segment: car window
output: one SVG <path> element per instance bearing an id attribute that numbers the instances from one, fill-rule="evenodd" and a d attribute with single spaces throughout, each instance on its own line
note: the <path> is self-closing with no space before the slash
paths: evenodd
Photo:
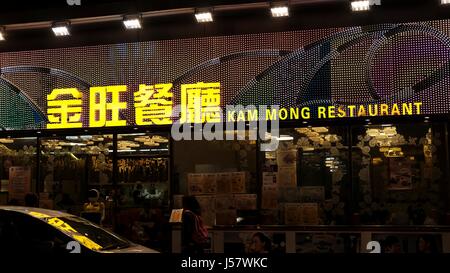
<path id="1" fill-rule="evenodd" d="M 92 249 L 93 248 L 96 250 L 105 250 L 120 249 L 125 248 L 130 246 L 130 243 L 126 240 L 97 226 L 86 220 L 79 217 L 72 216 L 74 217 L 61 217 L 57 219 L 61 220 L 65 225 L 65 229 L 69 229 L 77 232 L 82 237 L 78 236 L 79 237 L 74 236 L 75 239 L 79 241 L 87 247 Z"/>
<path id="2" fill-rule="evenodd" d="M 87 250 L 110 250 L 126 248 L 130 246 L 130 242 L 112 233 L 107 231 L 84 219 L 76 216 L 62 217 L 53 217 L 43 214 L 35 214 L 35 216 L 31 216 L 13 212 L 4 211 L 0 211 L 0 248 L 23 251 L 23 250 L 44 252 L 51 251 L 67 252 L 66 247 L 67 243 L 71 241 L 77 241 L 79 242 L 83 252 Z"/>
<path id="3" fill-rule="evenodd" d="M 0 214 L 0 247 L 5 248 L 11 251 L 32 252 L 57 252 L 65 250 L 65 246 L 70 239 L 70 238 L 40 220 L 34 218 L 20 213 L 8 212 L 4 212 Z"/>
<path id="4" fill-rule="evenodd" d="M 2 211 L 0 214 L 0 248 L 3 250 L 13 250 L 17 248 L 18 249 L 19 248 L 19 244 L 20 238 L 18 231 L 15 227 L 14 221 L 12 216 L 11 213 Z"/>

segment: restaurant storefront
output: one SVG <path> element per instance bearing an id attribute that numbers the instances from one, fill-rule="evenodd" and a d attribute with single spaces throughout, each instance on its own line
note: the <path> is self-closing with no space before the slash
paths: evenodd
<path id="1" fill-rule="evenodd" d="M 448 126 L 450 107 L 448 64 L 450 52 L 450 20 L 424 22 L 182 39 L 0 53 L 0 124 L 3 129 L 0 133 L 0 204 L 25 204 L 24 195 L 32 191 L 40 197 L 38 206 L 83 215 L 89 191 L 96 188 L 105 207 L 101 224 L 138 243 L 167 252 L 180 252 L 180 230 L 168 221 L 172 210 L 180 208 L 182 195 L 195 195 L 202 206 L 202 218 L 210 227 L 212 243 L 210 252 L 242 253 L 255 251 L 254 235 L 267 237 L 272 243 L 271 251 L 278 253 L 333 252 L 365 252 L 368 241 L 380 241 L 384 251 L 398 244 L 401 252 L 413 253 L 421 251 L 450 252 L 450 235 Z M 427 249 L 418 246 L 420 240 L 427 242 Z M 276 146 L 265 145 L 276 141 Z M 217 138 L 208 138 L 213 132 Z"/>

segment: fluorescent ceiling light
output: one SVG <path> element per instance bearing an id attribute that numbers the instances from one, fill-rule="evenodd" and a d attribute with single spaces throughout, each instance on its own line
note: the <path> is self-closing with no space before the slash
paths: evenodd
<path id="1" fill-rule="evenodd" d="M 271 13 L 273 17 L 282 17 L 289 16 L 289 10 L 287 6 L 276 6 L 271 8 Z"/>
<path id="2" fill-rule="evenodd" d="M 206 12 L 199 12 L 195 14 L 195 17 L 198 23 L 211 22 L 213 21 L 212 14 L 212 13 L 208 11 Z"/>
<path id="3" fill-rule="evenodd" d="M 352 11 L 365 11 L 370 10 L 370 1 L 368 0 L 360 0 L 358 1 L 352 1 L 351 3 L 351 7 Z"/>
<path id="4" fill-rule="evenodd" d="M 135 17 L 125 17 L 123 21 L 123 23 L 126 29 L 140 29 L 142 27 L 141 24 L 140 20 L 138 16 L 133 16 Z"/>
<path id="5" fill-rule="evenodd" d="M 52 31 L 54 32 L 55 36 L 66 36 L 70 35 L 69 29 L 68 28 L 68 24 L 66 23 L 57 23 L 52 26 Z"/>

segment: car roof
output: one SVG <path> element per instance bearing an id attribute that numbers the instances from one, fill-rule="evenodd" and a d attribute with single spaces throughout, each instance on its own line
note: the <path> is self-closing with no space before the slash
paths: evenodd
<path id="1" fill-rule="evenodd" d="M 2 210 L 20 213 L 28 215 L 35 217 L 32 213 L 36 213 L 48 215 L 50 217 L 66 217 L 73 216 L 73 215 L 63 212 L 52 210 L 37 208 L 32 207 L 16 206 L 0 206 L 0 210 Z"/>

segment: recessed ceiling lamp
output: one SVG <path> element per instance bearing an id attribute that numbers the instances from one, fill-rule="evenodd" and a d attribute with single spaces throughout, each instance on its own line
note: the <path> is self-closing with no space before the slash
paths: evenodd
<path id="1" fill-rule="evenodd" d="M 142 28 L 141 23 L 140 16 L 138 15 L 128 15 L 124 17 L 123 22 L 124 25 L 126 29 L 138 29 Z"/>
<path id="2" fill-rule="evenodd" d="M 285 17 L 289 16 L 289 9 L 287 4 L 285 3 L 276 3 L 272 5 L 271 10 L 272 17 Z"/>
<path id="3" fill-rule="evenodd" d="M 6 37 L 5 33 L 5 29 L 4 27 L 0 27 L 0 41 L 4 41 L 5 39 L 5 35 Z"/>
<path id="4" fill-rule="evenodd" d="M 211 10 L 200 10 L 195 13 L 195 17 L 198 23 L 212 22 L 213 20 L 212 14 Z"/>
<path id="5" fill-rule="evenodd" d="M 370 10 L 370 7 L 371 1 L 367 0 L 359 0 L 357 1 L 351 1 L 351 7 L 352 11 L 358 12 L 359 11 L 366 11 Z"/>
<path id="6" fill-rule="evenodd" d="M 70 35 L 69 28 L 68 29 L 69 23 L 67 22 L 55 22 L 52 27 L 52 31 L 54 32 L 55 36 L 66 36 Z"/>

